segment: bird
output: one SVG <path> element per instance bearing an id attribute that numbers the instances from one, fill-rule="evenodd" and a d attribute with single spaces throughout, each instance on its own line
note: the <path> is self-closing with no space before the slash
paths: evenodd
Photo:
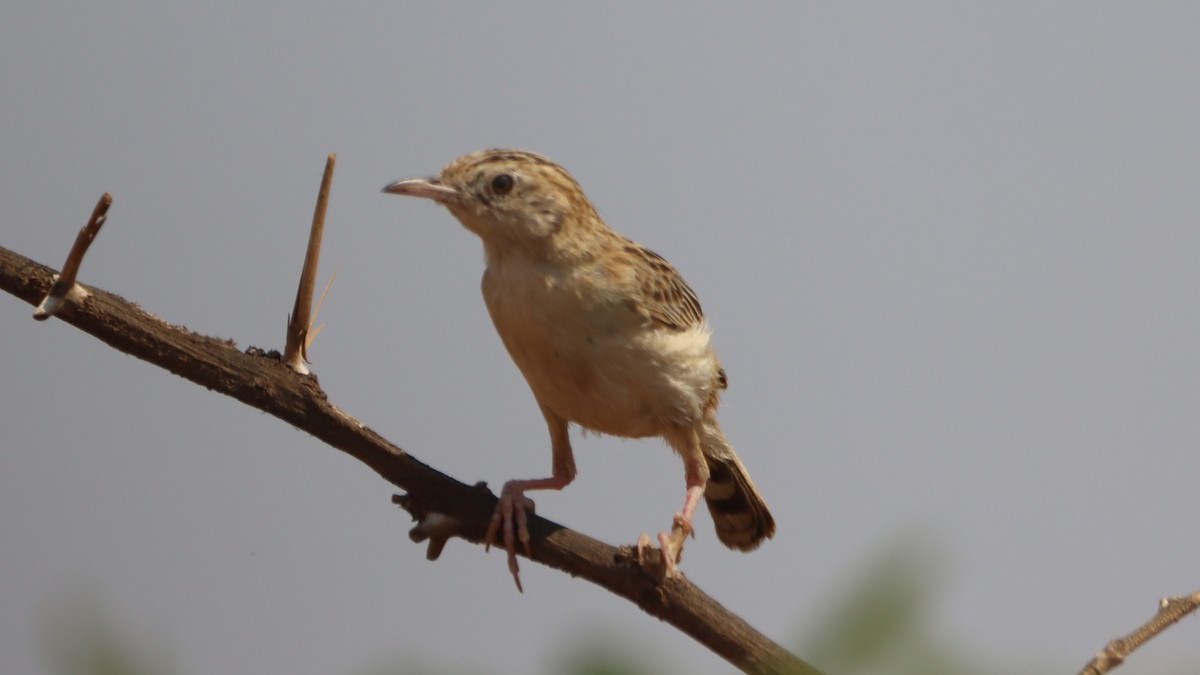
<path id="1" fill-rule="evenodd" d="M 385 193 L 429 199 L 441 205 L 482 241 L 486 261 L 481 286 L 486 307 L 505 348 L 529 385 L 549 429 L 552 460 L 551 477 L 505 482 L 484 539 L 488 549 L 502 536 L 510 572 L 521 590 L 515 543 L 532 555 L 527 520 L 535 505 L 524 493 L 537 490 L 562 490 L 577 476 L 568 425 L 603 434 L 632 438 L 661 437 L 683 459 L 686 491 L 682 508 L 673 516 L 670 534 L 661 531 L 657 555 L 647 535 L 641 535 L 637 547 L 639 561 L 662 576 L 677 573 L 685 538 L 694 534 L 692 520 L 702 496 L 713 519 L 719 541 L 731 549 L 750 551 L 775 534 L 775 522 L 768 506 L 719 425 L 716 413 L 728 380 L 712 346 L 711 332 L 695 292 L 665 258 L 610 229 L 570 172 L 541 154 L 516 149 L 488 149 L 465 155 L 445 166 L 437 176 L 400 180 L 383 187 Z"/>

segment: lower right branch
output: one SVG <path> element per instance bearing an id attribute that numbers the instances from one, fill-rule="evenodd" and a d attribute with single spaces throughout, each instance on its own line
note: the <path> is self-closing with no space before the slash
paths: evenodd
<path id="1" fill-rule="evenodd" d="M 1162 599 L 1157 613 L 1146 623 L 1128 635 L 1113 640 L 1101 651 L 1080 671 L 1080 675 L 1103 675 L 1123 663 L 1130 653 L 1184 617 L 1200 608 L 1200 591 L 1188 596 Z"/>

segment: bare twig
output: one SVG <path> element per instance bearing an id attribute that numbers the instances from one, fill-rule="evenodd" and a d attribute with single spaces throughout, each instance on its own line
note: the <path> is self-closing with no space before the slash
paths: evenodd
<path id="1" fill-rule="evenodd" d="M 403 505 L 424 528 L 421 533 L 433 538 L 445 536 L 451 527 L 464 540 L 481 545 L 497 499 L 484 485 L 468 486 L 418 461 L 330 403 L 314 379 L 299 377 L 278 360 L 237 350 L 231 342 L 204 336 L 165 322 L 128 301 L 92 287 L 88 303 L 74 304 L 60 318 L 115 348 L 271 414 L 359 460 L 407 492 Z M 816 675 L 820 673 L 751 627 L 679 574 L 659 583 L 646 577 L 629 547 L 615 548 L 533 514 L 528 524 L 532 540 L 532 560 L 590 581 L 630 601 L 649 614 L 671 624 L 745 672 Z M 0 288 L 34 305 L 52 284 L 52 270 L 0 246 Z"/>
<path id="2" fill-rule="evenodd" d="M 79 302 L 86 297 L 82 288 L 76 286 L 76 278 L 83 259 L 92 242 L 107 219 L 107 212 L 112 202 L 112 196 L 105 192 L 98 201 L 88 222 L 80 231 L 66 259 L 61 273 L 57 275 L 52 286 L 35 311 L 33 318 L 40 321 L 58 313 L 70 294 L 73 301 Z"/>
<path id="3" fill-rule="evenodd" d="M 289 319 L 283 361 L 297 373 L 306 374 L 310 372 L 306 364 L 307 356 L 308 334 L 311 322 L 310 318 L 324 225 L 333 172 L 336 161 L 336 155 L 331 153 L 327 159 L 312 222 L 309 240 L 293 311 Z"/>
<path id="4" fill-rule="evenodd" d="M 1160 599 L 1158 612 L 1146 623 L 1128 635 L 1113 640 L 1101 651 L 1080 671 L 1080 675 L 1102 675 L 1122 664 L 1129 654 L 1173 624 L 1200 608 L 1200 591 L 1187 596 Z"/>

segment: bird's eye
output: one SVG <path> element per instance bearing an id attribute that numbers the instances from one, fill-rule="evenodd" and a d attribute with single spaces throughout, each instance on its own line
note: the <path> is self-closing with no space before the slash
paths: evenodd
<path id="1" fill-rule="evenodd" d="M 500 174 L 492 179 L 491 186 L 494 192 L 501 195 L 506 194 L 511 191 L 514 185 L 514 180 L 510 174 Z"/>

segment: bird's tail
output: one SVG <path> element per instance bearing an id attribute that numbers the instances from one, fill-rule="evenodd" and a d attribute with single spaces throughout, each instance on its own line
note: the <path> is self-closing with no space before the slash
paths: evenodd
<path id="1" fill-rule="evenodd" d="M 744 551 L 751 551 L 773 536 L 775 529 L 773 516 L 746 469 L 732 448 L 714 419 L 705 424 L 702 446 L 710 473 L 705 492 L 706 503 L 714 522 L 719 540 L 729 548 Z"/>

